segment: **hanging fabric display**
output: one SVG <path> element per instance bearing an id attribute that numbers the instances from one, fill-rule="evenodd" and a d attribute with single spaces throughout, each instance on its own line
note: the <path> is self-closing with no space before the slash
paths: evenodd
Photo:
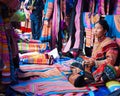
<path id="1" fill-rule="evenodd" d="M 51 38 L 51 30 L 52 24 L 51 17 L 52 19 L 53 10 L 54 0 L 46 0 L 45 6 L 44 9 L 45 7 L 44 12 L 43 24 L 41 29 L 42 33 L 41 31 L 40 41 L 43 42 L 50 42 Z"/>

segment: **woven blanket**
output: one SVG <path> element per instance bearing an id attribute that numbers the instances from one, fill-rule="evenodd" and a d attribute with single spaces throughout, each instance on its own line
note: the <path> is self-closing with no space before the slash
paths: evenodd
<path id="1" fill-rule="evenodd" d="M 29 95 L 30 96 L 50 96 L 54 95 L 67 96 L 65 95 L 71 96 L 67 94 L 75 94 L 81 96 L 83 95 L 79 95 L 82 94 L 88 92 L 90 91 L 88 90 L 96 90 L 96 88 L 94 87 L 87 87 L 75 88 L 60 71 L 56 68 L 52 68 L 53 67 L 49 66 L 40 67 L 40 65 L 32 65 L 31 67 L 27 65 L 28 66 L 21 66 L 21 69 L 24 69 L 24 71 L 27 69 L 32 69 L 33 67 L 34 71 L 33 70 L 31 71 L 32 73 L 37 70 L 34 69 L 36 68 L 40 68 L 40 70 L 38 69 L 37 72 L 38 70 L 41 71 L 42 73 L 41 68 L 42 70 L 47 68 L 46 70 L 43 71 L 44 74 L 48 75 L 48 77 L 42 77 L 41 79 L 41 77 L 34 80 L 25 81 L 21 82 L 18 84 L 11 86 L 12 90 L 13 88 L 14 90 L 24 94 L 27 96 Z M 51 68 L 51 69 L 48 69 L 48 68 Z M 25 69 L 23 68 L 26 67 Z M 25 74 L 27 73 L 22 73 Z M 75 95 L 70 95 L 73 96 Z M 28 71 L 30 72 L 30 70 Z"/>
<path id="2" fill-rule="evenodd" d="M 44 43 L 29 43 L 31 42 L 27 43 L 20 42 L 19 44 L 18 42 L 18 48 L 21 53 L 21 51 L 24 52 L 32 52 L 37 51 L 38 52 L 42 52 L 48 49 L 49 49 L 49 43 L 48 42 Z"/>
<path id="3" fill-rule="evenodd" d="M 20 60 L 21 62 L 29 64 L 49 64 L 50 60 L 50 56 L 49 55 L 37 52 L 31 52 L 27 53 L 19 54 Z"/>

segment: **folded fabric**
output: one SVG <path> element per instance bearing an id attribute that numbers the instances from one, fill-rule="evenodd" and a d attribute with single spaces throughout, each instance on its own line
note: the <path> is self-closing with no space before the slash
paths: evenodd
<path id="1" fill-rule="evenodd" d="M 108 82 L 107 81 L 106 85 L 110 92 L 113 92 L 119 89 L 120 89 L 120 82 L 115 80 L 113 80 Z M 115 96 L 115 95 L 114 94 L 114 96 Z M 116 94 L 116 96 L 117 96 L 117 95 Z"/>
<path id="2" fill-rule="evenodd" d="M 24 53 L 20 55 L 20 61 L 24 63 L 35 64 L 50 64 L 50 56 L 48 54 L 44 54 L 37 52 L 31 52 L 29 53 Z"/>
<path id="3" fill-rule="evenodd" d="M 49 49 L 49 43 L 48 42 L 44 43 L 29 43 L 31 42 L 27 43 L 20 42 L 19 44 L 18 42 L 18 47 L 19 51 L 25 52 L 23 51 L 28 52 L 32 52 L 37 51 L 38 52 L 42 52 Z"/>

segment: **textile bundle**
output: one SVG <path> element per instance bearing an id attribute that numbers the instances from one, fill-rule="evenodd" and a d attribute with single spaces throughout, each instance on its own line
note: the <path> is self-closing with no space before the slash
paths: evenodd
<path id="1" fill-rule="evenodd" d="M 24 53 L 20 55 L 21 62 L 25 63 L 36 64 L 49 64 L 50 58 L 51 57 L 46 54 L 41 54 L 38 52 L 31 52 L 29 53 Z"/>
<path id="2" fill-rule="evenodd" d="M 49 43 L 48 42 L 44 43 L 38 43 L 40 42 L 36 43 L 30 43 L 32 42 L 26 43 L 21 42 L 19 43 L 18 44 L 18 48 L 21 53 L 21 51 L 24 52 L 32 52 L 37 51 L 38 52 L 42 52 L 48 49 L 49 49 Z"/>

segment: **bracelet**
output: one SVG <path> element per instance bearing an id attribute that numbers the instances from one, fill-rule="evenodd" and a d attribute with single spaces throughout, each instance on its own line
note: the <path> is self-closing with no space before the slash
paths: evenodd
<path id="1" fill-rule="evenodd" d="M 98 68 L 98 65 L 96 61 L 95 62 L 95 67 Z"/>

